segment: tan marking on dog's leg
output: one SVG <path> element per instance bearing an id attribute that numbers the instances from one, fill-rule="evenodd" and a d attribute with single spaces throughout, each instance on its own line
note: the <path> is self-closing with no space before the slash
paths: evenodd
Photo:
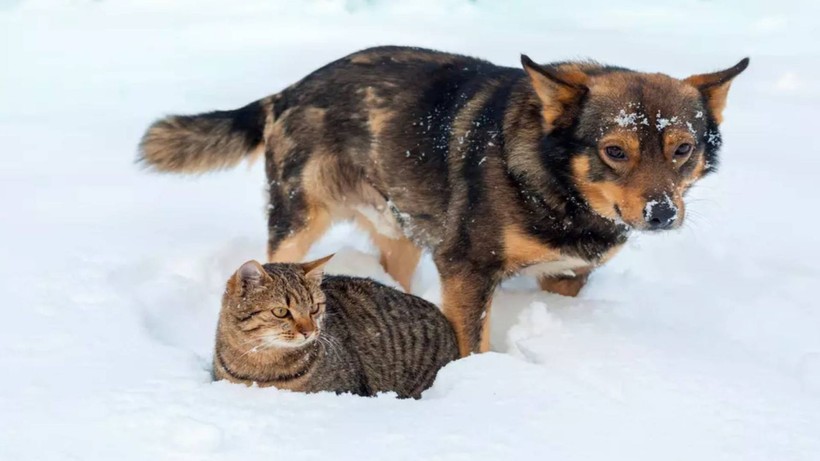
<path id="1" fill-rule="evenodd" d="M 483 313 L 481 337 L 481 341 L 479 351 L 480 353 L 488 352 L 490 348 L 491 327 L 490 316 L 492 305 L 492 301 L 489 301 Z"/>
<path id="2" fill-rule="evenodd" d="M 473 353 L 486 352 L 489 348 L 489 321 L 490 297 L 494 286 L 475 286 L 475 281 L 465 277 L 452 277 L 442 279 L 443 303 L 442 309 L 445 316 L 450 322 L 454 329 L 456 335 L 461 356 L 465 357 Z M 485 290 L 489 290 L 489 295 L 481 294 Z M 484 311 L 488 314 L 482 318 L 481 316 Z"/>
<path id="3" fill-rule="evenodd" d="M 322 236 L 330 226 L 332 222 L 330 214 L 324 208 L 311 208 L 311 210 L 304 226 L 300 229 L 293 231 L 291 235 L 280 241 L 276 248 L 268 248 L 268 262 L 300 262 L 309 250 L 312 244 Z"/>
<path id="4" fill-rule="evenodd" d="M 588 279 L 590 271 L 589 269 L 575 271 L 575 276 L 564 275 L 554 276 L 542 276 L 538 277 L 538 282 L 542 290 L 564 296 L 573 297 L 577 296 L 580 291 L 586 283 Z"/>
<path id="5" fill-rule="evenodd" d="M 443 298 L 443 312 L 445 316 L 451 324 L 456 335 L 460 356 L 465 357 L 474 352 L 472 340 L 466 334 L 464 327 L 463 313 L 459 311 L 460 307 L 456 301 L 452 300 L 454 295 L 449 295 L 445 294 Z"/>
<path id="6" fill-rule="evenodd" d="M 413 277 L 421 255 L 421 250 L 406 237 L 402 237 L 398 239 L 392 239 L 380 234 L 373 236 L 374 242 L 381 252 L 380 262 L 386 272 L 402 286 L 405 292 L 410 292 Z"/>
<path id="7" fill-rule="evenodd" d="M 380 263 L 386 272 L 401 285 L 405 292 L 410 292 L 413 277 L 421 255 L 422 250 L 406 237 L 391 238 L 378 232 L 372 222 L 357 212 L 356 222 L 368 231 L 374 243 L 380 252 Z"/>
<path id="8" fill-rule="evenodd" d="M 574 270 L 572 276 L 566 275 L 542 275 L 537 278 L 540 288 L 545 291 L 571 297 L 575 297 L 586 284 L 589 276 L 594 269 L 606 263 L 623 248 L 622 244 L 613 247 L 603 253 L 593 266 L 579 268 Z"/>

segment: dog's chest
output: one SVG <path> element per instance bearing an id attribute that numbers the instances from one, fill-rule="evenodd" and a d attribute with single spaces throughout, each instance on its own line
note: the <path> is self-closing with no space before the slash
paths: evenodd
<path id="1" fill-rule="evenodd" d="M 552 247 L 543 243 L 521 231 L 518 227 L 506 227 L 503 232 L 504 250 L 504 268 L 509 273 L 520 273 L 532 275 L 560 276 L 558 275 L 574 276 L 576 270 L 589 268 L 598 264 L 599 260 L 591 261 L 575 255 L 568 255 L 559 248 Z"/>

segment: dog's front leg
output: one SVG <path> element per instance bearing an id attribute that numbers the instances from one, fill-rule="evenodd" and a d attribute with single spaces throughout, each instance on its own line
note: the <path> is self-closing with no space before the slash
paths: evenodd
<path id="1" fill-rule="evenodd" d="M 556 275 L 552 276 L 544 275 L 538 277 L 539 284 L 542 290 L 549 292 L 571 297 L 575 297 L 587 282 L 591 269 L 578 269 L 571 275 Z"/>
<path id="2" fill-rule="evenodd" d="M 462 357 L 478 352 L 486 352 L 489 348 L 489 339 L 490 329 L 489 314 L 492 296 L 498 280 L 497 274 L 493 272 L 474 270 L 469 267 L 458 267 L 442 271 L 441 277 L 443 296 L 443 312 L 451 323 L 455 331 L 460 351 Z"/>

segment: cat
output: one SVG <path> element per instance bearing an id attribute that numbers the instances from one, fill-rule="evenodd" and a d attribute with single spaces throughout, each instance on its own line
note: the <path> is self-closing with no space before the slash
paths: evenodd
<path id="1" fill-rule="evenodd" d="M 381 392 L 394 392 L 400 397 L 420 398 L 422 392 L 431 386 L 439 369 L 459 357 L 455 334 L 450 324 L 436 306 L 418 297 L 404 293 L 369 279 L 344 276 L 325 276 L 322 269 L 332 255 L 315 261 L 300 264 L 282 263 L 262 265 L 255 261 L 247 261 L 228 279 L 217 328 L 213 373 L 215 379 L 309 393 L 324 391 L 371 396 Z"/>

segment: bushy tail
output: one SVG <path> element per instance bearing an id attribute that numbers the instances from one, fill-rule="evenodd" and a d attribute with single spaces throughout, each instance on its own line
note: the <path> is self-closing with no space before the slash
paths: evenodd
<path id="1" fill-rule="evenodd" d="M 254 154 L 261 153 L 264 145 L 264 131 L 267 118 L 272 116 L 271 98 L 266 98 L 235 110 L 213 112 L 187 116 L 170 116 L 152 123 L 144 135 L 140 144 L 138 161 L 156 171 L 194 174 L 233 167 L 242 160 Z"/>

